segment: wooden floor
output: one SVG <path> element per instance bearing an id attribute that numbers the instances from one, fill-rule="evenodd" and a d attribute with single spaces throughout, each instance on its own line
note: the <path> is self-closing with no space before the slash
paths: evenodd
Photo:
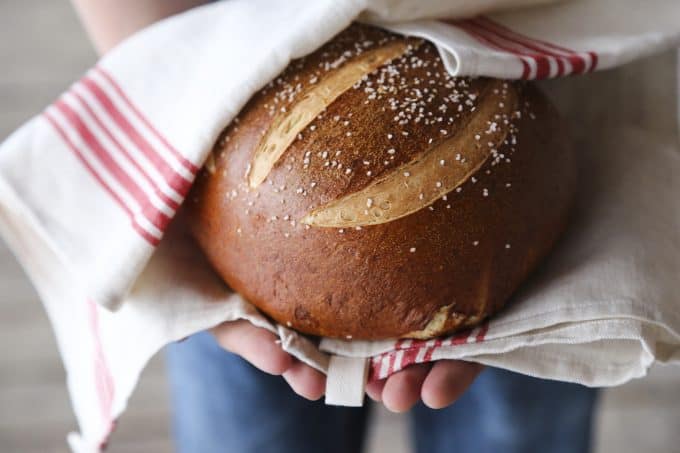
<path id="1" fill-rule="evenodd" d="M 66 452 L 65 434 L 76 427 L 65 389 L 64 373 L 49 326 L 36 294 L 4 245 L 0 243 L 0 398 L 0 452 L 43 453 Z M 4 137 L 30 116 L 39 111 L 94 61 L 94 56 L 66 0 L 3 0 L 0 4 L 0 139 Z M 680 453 L 680 369 L 664 368 L 654 370 L 649 377 L 606 392 L 597 416 L 597 453 Z M 596 84 L 603 89 L 594 91 L 612 100 L 610 109 L 629 109 L 632 121 L 647 124 L 663 133 L 675 128 L 674 62 L 672 54 L 652 60 L 656 68 L 651 76 L 642 64 L 627 68 L 610 84 L 611 75 L 600 74 L 573 82 L 580 85 Z M 157 358 L 145 372 L 127 413 L 121 420 L 109 452 L 144 453 L 167 452 L 172 450 L 168 425 L 168 402 L 162 362 Z M 380 410 L 372 425 L 368 449 L 370 453 L 404 453 L 409 452 L 405 419 Z M 579 120 L 586 126 L 586 118 L 598 118 L 606 122 L 607 113 L 590 106 L 589 113 Z M 580 101 L 564 97 L 560 101 L 564 105 Z M 628 78 L 637 82 L 619 82 Z"/>

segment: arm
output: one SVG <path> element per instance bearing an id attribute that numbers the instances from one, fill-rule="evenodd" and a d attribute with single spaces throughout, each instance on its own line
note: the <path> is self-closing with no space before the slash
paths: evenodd
<path id="1" fill-rule="evenodd" d="M 208 2 L 208 0 L 72 0 L 75 7 L 95 47 L 100 54 L 105 53 L 121 41 L 135 32 L 157 21 L 162 19 Z"/>

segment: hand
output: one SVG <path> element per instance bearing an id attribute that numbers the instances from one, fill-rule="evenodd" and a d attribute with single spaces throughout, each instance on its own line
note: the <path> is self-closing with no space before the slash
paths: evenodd
<path id="1" fill-rule="evenodd" d="M 298 395 L 310 400 L 318 400 L 324 395 L 326 382 L 324 374 L 296 359 L 282 349 L 277 336 L 266 330 L 253 325 L 249 321 L 241 320 L 223 323 L 211 330 L 221 347 L 238 355 L 262 371 L 274 375 L 281 375 Z"/>
<path id="2" fill-rule="evenodd" d="M 392 412 L 405 412 L 422 399 L 427 406 L 436 409 L 448 406 L 463 394 L 483 368 L 481 365 L 455 360 L 442 360 L 437 362 L 413 365 L 390 376 L 386 379 L 369 383 L 366 390 L 369 397 L 378 402 L 382 402 Z M 317 400 L 323 396 L 325 389 L 325 375 L 296 359 L 282 349 L 275 335 L 268 331 L 254 326 L 248 321 L 242 320 L 224 323 L 212 329 L 219 344 L 227 350 L 240 356 L 262 371 L 274 375 L 281 375 L 298 395 L 311 400 Z"/>
<path id="3" fill-rule="evenodd" d="M 441 409 L 454 403 L 467 389 L 482 370 L 483 366 L 475 363 L 453 360 L 441 360 L 436 362 L 412 365 L 382 380 L 369 382 L 366 391 L 370 398 L 378 402 L 382 402 L 389 411 L 396 412 L 406 412 L 421 400 L 427 406 L 433 409 Z"/>

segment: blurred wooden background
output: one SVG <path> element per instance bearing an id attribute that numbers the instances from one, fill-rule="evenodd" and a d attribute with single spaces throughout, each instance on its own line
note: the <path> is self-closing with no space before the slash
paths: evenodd
<path id="1" fill-rule="evenodd" d="M 66 392 L 64 373 L 46 317 L 35 292 L 5 246 L 0 242 L 0 399 L 0 452 L 42 453 L 67 451 L 64 434 L 76 428 Z M 0 8 L 0 140 L 4 138 L 24 121 L 42 109 L 95 61 L 95 56 L 66 0 L 1 0 Z M 543 84 L 570 117 L 577 135 L 613 120 L 609 112 L 617 111 L 616 122 L 622 118 L 664 134 L 677 133 L 677 87 L 675 53 L 669 52 L 618 70 L 594 74 L 586 77 Z M 596 439 L 597 453 L 659 453 L 680 452 L 680 368 L 656 368 L 649 377 L 605 392 L 597 419 Z M 113 453 L 167 452 L 172 450 L 168 420 L 169 408 L 162 359 L 155 359 L 145 372 L 108 450 Z M 405 453 L 409 451 L 406 418 L 378 410 L 369 435 L 369 453 Z"/>

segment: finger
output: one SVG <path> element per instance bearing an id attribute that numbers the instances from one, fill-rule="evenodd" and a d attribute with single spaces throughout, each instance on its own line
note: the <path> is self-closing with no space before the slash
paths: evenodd
<path id="1" fill-rule="evenodd" d="M 326 379 L 324 374 L 304 363 L 296 360 L 293 364 L 283 375 L 284 378 L 295 392 L 306 399 L 314 401 L 319 399 L 324 395 Z"/>
<path id="2" fill-rule="evenodd" d="M 429 364 L 418 364 L 406 368 L 388 377 L 382 393 L 382 399 L 383 403 L 387 409 L 393 412 L 404 412 L 408 410 L 419 401 L 422 385 L 427 376 L 430 366 Z"/>
<path id="3" fill-rule="evenodd" d="M 278 338 L 270 332 L 262 328 L 257 327 L 244 320 L 223 323 L 211 330 L 218 342 L 223 348 L 240 356 L 262 371 L 275 375 L 281 375 L 293 365 L 293 358 L 281 348 L 277 342 Z"/>
<path id="4" fill-rule="evenodd" d="M 425 405 L 433 409 L 441 409 L 451 404 L 463 394 L 482 370 L 483 366 L 479 364 L 454 360 L 442 360 L 435 363 L 422 386 L 421 397 Z"/>
<path id="5" fill-rule="evenodd" d="M 387 380 L 382 378 L 381 380 L 369 381 L 366 386 L 366 392 L 369 397 L 376 402 L 382 402 L 382 393 Z"/>

